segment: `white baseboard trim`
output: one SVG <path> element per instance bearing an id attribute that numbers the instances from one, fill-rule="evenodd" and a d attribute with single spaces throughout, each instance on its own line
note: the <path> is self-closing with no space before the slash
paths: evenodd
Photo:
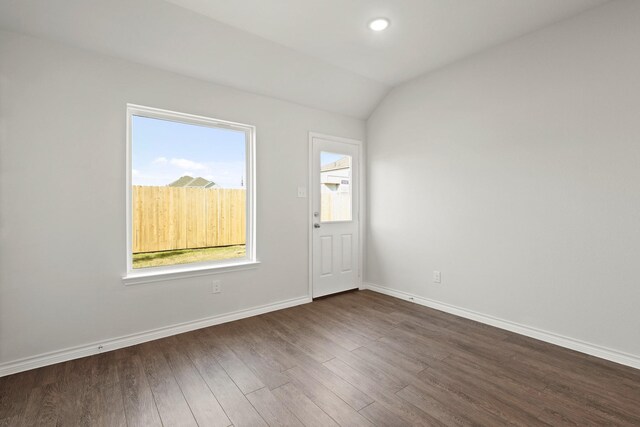
<path id="1" fill-rule="evenodd" d="M 364 282 L 362 288 L 395 297 L 455 315 L 516 333 L 580 352 L 638 369 L 640 369 L 640 357 L 630 354 L 579 340 L 517 323 L 448 304 L 371 283 Z"/>
<path id="2" fill-rule="evenodd" d="M 232 312 L 193 321 L 181 323 L 161 328 L 155 329 L 107 340 L 47 353 L 0 364 L 0 377 L 49 365 L 118 349 L 182 333 L 262 314 L 311 302 L 311 297 L 301 297 Z"/>

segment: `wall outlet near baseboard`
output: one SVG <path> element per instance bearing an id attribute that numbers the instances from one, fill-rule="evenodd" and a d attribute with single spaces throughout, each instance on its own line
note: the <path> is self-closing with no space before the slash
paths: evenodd
<path id="1" fill-rule="evenodd" d="M 434 270 L 433 273 L 433 282 L 436 283 L 441 283 L 441 272 L 439 271 Z"/>
<path id="2" fill-rule="evenodd" d="M 214 280 L 212 283 L 212 293 L 215 294 L 221 293 L 222 289 L 221 281 L 219 280 Z"/>

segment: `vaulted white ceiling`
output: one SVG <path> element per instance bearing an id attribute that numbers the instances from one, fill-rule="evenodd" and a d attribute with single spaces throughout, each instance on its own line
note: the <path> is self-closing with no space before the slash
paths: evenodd
<path id="1" fill-rule="evenodd" d="M 366 118 L 391 86 L 464 57 L 566 18 L 608 0 L 160 0 L 0 0 L 0 28 L 46 38 L 241 89 L 359 118 Z M 366 28 L 367 21 L 379 16 L 388 17 L 393 23 L 387 31 L 375 34 Z"/>
<path id="2" fill-rule="evenodd" d="M 394 85 L 479 51 L 561 20 L 604 2 L 604 0 L 234 0 L 166 0 L 243 30 L 383 83 Z M 390 18 L 391 25 L 385 32 L 377 33 L 367 29 L 367 23 L 378 17 Z"/>

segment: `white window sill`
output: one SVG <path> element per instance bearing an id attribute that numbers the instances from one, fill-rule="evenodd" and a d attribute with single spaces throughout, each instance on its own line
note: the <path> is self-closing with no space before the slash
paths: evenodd
<path id="1" fill-rule="evenodd" d="M 141 269 L 138 271 L 131 272 L 122 278 L 124 285 L 134 285 L 146 283 L 210 275 L 257 268 L 260 263 L 259 261 L 241 261 L 243 262 L 228 263 L 224 264 L 192 266 L 177 266 L 170 268 L 159 270 L 147 270 Z"/>

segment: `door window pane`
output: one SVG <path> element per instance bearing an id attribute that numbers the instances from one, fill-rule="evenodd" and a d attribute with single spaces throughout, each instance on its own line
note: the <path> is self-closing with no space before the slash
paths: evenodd
<path id="1" fill-rule="evenodd" d="M 328 152 L 321 152 L 320 157 L 321 166 L 320 170 L 321 202 L 321 222 L 346 221 L 352 221 L 352 156 Z"/>

